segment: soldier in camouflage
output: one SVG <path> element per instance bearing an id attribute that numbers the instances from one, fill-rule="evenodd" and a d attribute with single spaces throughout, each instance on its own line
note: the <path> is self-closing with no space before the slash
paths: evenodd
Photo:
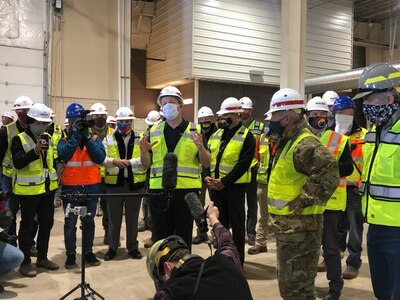
<path id="1" fill-rule="evenodd" d="M 315 299 L 315 287 L 314 282 L 317 272 L 317 267 L 322 235 L 323 221 L 323 215 L 325 204 L 339 184 L 339 173 L 337 161 L 313 134 L 307 130 L 307 125 L 303 117 L 305 105 L 304 100 L 297 91 L 290 89 L 281 89 L 273 95 L 268 113 L 272 113 L 270 124 L 270 133 L 279 136 L 278 145 L 268 186 L 268 207 L 272 224 L 276 232 L 277 246 L 277 270 L 280 293 L 283 299 Z"/>

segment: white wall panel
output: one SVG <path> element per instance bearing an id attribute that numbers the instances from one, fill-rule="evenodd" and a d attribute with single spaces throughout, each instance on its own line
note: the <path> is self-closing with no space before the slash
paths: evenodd
<path id="1" fill-rule="evenodd" d="M 147 62 L 147 87 L 154 88 L 177 82 L 185 79 L 191 77 L 192 53 L 192 15 L 193 5 L 191 0 L 161 0 L 156 2 L 156 13 L 153 19 L 152 34 L 151 32 L 149 46 L 147 52 L 147 57 L 150 58 Z M 166 61 L 155 61 L 150 59 L 160 59 Z"/>
<path id="2" fill-rule="evenodd" d="M 353 27 L 353 14 L 352 1 L 340 0 L 329 1 L 315 0 L 308 0 L 307 25 L 306 63 L 306 78 L 335 72 L 348 70 L 352 68 L 352 49 Z"/>
<path id="3" fill-rule="evenodd" d="M 229 81 L 265 83 L 275 85 L 279 84 L 280 40 L 280 1 L 270 0 L 251 0 L 247 1 L 231 0 L 220 0 L 216 1 L 202 0 L 194 0 L 193 53 L 193 77 L 197 78 Z M 250 74 L 250 70 L 264 71 L 264 76 L 258 76 L 254 79 Z"/>

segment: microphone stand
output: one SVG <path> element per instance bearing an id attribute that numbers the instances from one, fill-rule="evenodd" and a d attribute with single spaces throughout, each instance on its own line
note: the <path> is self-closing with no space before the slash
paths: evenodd
<path id="1" fill-rule="evenodd" d="M 84 230 L 84 217 L 92 215 L 87 212 L 87 206 L 76 206 L 72 208 L 69 202 L 64 213 L 67 218 L 70 214 L 79 215 L 80 220 L 81 224 L 80 223 L 80 228 L 82 232 L 82 241 L 81 264 L 81 282 L 75 287 L 69 291 L 63 296 L 59 299 L 61 300 L 65 299 L 74 292 L 79 289 L 81 290 L 81 297 L 74 299 L 77 300 L 85 300 L 90 298 L 93 300 L 97 299 L 93 296 L 96 295 L 101 299 L 104 300 L 105 298 L 93 289 L 88 282 L 85 281 L 85 260 L 83 251 L 84 237 L 85 239 Z"/>

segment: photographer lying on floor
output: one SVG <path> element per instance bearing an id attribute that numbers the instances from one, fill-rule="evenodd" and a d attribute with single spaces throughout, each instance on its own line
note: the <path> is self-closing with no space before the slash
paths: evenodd
<path id="1" fill-rule="evenodd" d="M 150 277 L 154 280 L 157 291 L 154 297 L 157 300 L 180 299 L 205 299 L 209 300 L 216 299 L 242 299 L 240 300 L 253 299 L 246 279 L 242 273 L 241 265 L 237 248 L 233 242 L 231 234 L 218 220 L 219 212 L 217 207 L 211 202 L 207 210 L 207 217 L 210 221 L 214 233 L 217 240 L 218 246 L 215 254 L 205 259 L 195 254 L 191 254 L 185 242 L 178 236 L 170 236 L 155 243 L 150 250 L 147 259 L 147 267 Z"/>

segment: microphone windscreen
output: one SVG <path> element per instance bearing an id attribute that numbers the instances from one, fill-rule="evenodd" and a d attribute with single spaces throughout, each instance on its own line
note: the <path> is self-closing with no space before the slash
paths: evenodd
<path id="1" fill-rule="evenodd" d="M 197 194 L 193 192 L 189 192 L 191 193 L 186 194 L 184 199 L 188 206 L 191 213 L 192 217 L 195 221 L 199 221 L 202 217 L 204 210 L 204 209 L 201 204 L 201 203 Z"/>
<path id="2" fill-rule="evenodd" d="M 170 152 L 165 155 L 163 162 L 162 184 L 162 188 L 170 190 L 175 188 L 177 184 L 177 163 L 178 159 L 176 155 L 174 153 Z"/>

